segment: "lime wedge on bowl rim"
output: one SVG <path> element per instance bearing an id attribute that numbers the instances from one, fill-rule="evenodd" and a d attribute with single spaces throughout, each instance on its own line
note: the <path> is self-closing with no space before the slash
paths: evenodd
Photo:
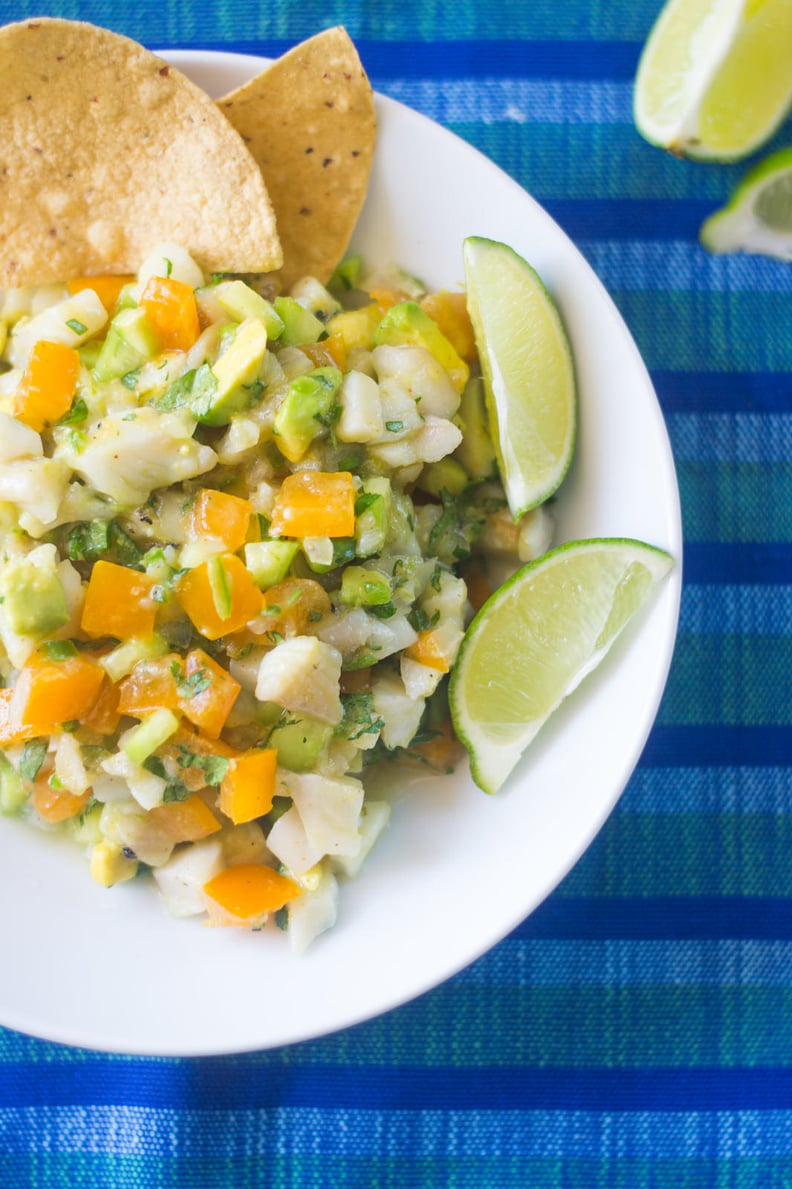
<path id="1" fill-rule="evenodd" d="M 782 121 L 792 101 L 792 70 L 789 63 L 792 44 L 792 0 L 668 0 L 650 33 L 639 62 L 634 91 L 634 118 L 637 129 L 649 142 L 690 158 L 729 161 L 748 155 L 768 139 Z"/>
<path id="2" fill-rule="evenodd" d="M 481 237 L 466 238 L 463 248 L 467 301 L 482 369 L 490 430 L 509 507 L 515 519 L 547 500 L 557 490 L 567 472 L 574 450 L 576 430 L 576 391 L 574 367 L 569 342 L 559 312 L 536 271 L 512 249 L 503 243 Z"/>
<path id="3" fill-rule="evenodd" d="M 601 661 L 621 632 L 674 563 L 669 553 L 639 541 L 621 538 L 601 538 L 566 543 L 523 567 L 483 605 L 468 628 L 450 678 L 449 701 L 454 728 L 470 755 L 472 777 L 485 792 L 494 793 L 500 788 L 530 742 L 557 707 Z"/>
<path id="4" fill-rule="evenodd" d="M 792 146 L 770 155 L 760 162 L 740 181 L 727 204 L 708 218 L 702 226 L 700 236 L 703 246 L 714 253 L 744 252 L 768 255 L 783 260 L 792 260 Z"/>

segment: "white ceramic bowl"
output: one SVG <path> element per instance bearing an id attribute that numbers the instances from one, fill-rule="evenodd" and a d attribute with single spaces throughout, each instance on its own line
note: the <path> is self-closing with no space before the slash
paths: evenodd
<path id="1" fill-rule="evenodd" d="M 93 884 L 82 856 L 72 845 L 5 818 L 0 824 L 0 867 L 2 882 L 0 1024 L 48 1039 L 106 1050 L 143 1054 L 196 1055 L 261 1049 L 319 1036 L 382 1013 L 438 985 L 494 945 L 538 905 L 576 862 L 614 806 L 640 755 L 658 709 L 674 645 L 681 581 L 681 527 L 675 471 L 663 420 L 646 370 L 623 322 L 601 284 L 572 243 L 536 202 L 492 163 L 444 129 L 393 101 L 378 98 L 379 138 L 371 188 L 354 243 L 369 263 L 397 262 L 435 287 L 453 287 L 462 280 L 461 244 L 471 233 L 507 241 L 536 267 L 559 305 L 573 344 L 580 387 L 580 426 L 576 460 L 557 504 L 557 541 L 594 536 L 634 536 L 668 549 L 679 562 L 646 615 L 627 632 L 604 663 L 548 724 L 501 793 L 489 798 L 474 787 L 466 770 L 405 785 L 396 799 L 391 824 L 357 880 L 343 887 L 338 925 L 302 956 L 292 955 L 283 934 L 214 930 L 168 917 L 148 880 L 104 890 Z M 262 68 L 262 60 L 225 54 L 180 52 L 167 56 L 217 97 Z"/>

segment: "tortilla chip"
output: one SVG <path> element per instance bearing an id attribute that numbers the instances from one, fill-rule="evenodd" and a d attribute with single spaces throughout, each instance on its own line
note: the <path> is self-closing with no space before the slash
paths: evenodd
<path id="1" fill-rule="evenodd" d="M 283 251 L 283 266 L 278 275 L 282 289 L 287 289 L 300 277 L 311 274 L 325 284 L 346 251 L 366 195 L 376 139 L 376 118 L 372 90 L 352 41 L 342 27 L 332 27 L 296 46 L 255 78 L 218 101 L 219 107 L 246 141 L 263 174 L 274 207 Z"/>
<path id="2" fill-rule="evenodd" d="M 183 74 L 130 39 L 83 22 L 44 18 L 0 28 L 0 128 L 0 286 L 8 287 L 63 280 L 81 274 L 134 273 L 149 251 L 163 240 L 181 243 L 205 271 L 268 271 L 279 266 L 282 258 L 272 207 L 260 171 L 244 143 L 210 99 Z"/>

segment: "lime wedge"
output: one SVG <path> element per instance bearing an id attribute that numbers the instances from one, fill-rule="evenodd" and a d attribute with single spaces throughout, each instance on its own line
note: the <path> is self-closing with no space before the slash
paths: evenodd
<path id="1" fill-rule="evenodd" d="M 767 157 L 753 168 L 736 187 L 728 204 L 708 218 L 701 228 L 700 236 L 702 244 L 713 253 L 743 252 L 768 255 L 783 260 L 792 260 L 792 148 L 785 148 Z"/>
<path id="2" fill-rule="evenodd" d="M 468 628 L 450 678 L 449 699 L 454 729 L 470 754 L 472 777 L 485 792 L 496 793 L 549 716 L 598 663 L 658 582 L 668 573 L 674 562 L 666 552 L 639 541 L 617 538 L 576 541 L 556 548 L 521 569 L 483 605 Z"/>
<path id="3" fill-rule="evenodd" d="M 472 236 L 464 241 L 463 252 L 468 306 L 482 369 L 490 430 L 508 503 L 515 520 L 550 497 L 563 481 L 573 455 L 576 426 L 576 394 L 574 368 L 569 342 L 557 309 L 536 271 L 505 243 Z"/>
<path id="4" fill-rule="evenodd" d="M 792 101 L 792 70 L 789 63 L 792 44 L 792 0 L 668 0 L 650 33 L 639 63 L 634 89 L 634 119 L 639 132 L 652 143 L 682 155 L 704 160 L 735 160 L 750 153 L 767 140 L 782 121 Z"/>

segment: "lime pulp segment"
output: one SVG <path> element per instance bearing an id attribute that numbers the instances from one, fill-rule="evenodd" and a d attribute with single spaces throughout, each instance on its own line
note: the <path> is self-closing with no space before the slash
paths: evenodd
<path id="1" fill-rule="evenodd" d="M 648 141 L 697 159 L 735 160 L 755 150 L 773 134 L 792 103 L 792 73 L 789 66 L 792 41 L 792 0 L 668 0 L 647 40 L 637 71 L 634 98 L 634 118 L 639 131 Z"/>
<path id="2" fill-rule="evenodd" d="M 576 427 L 576 393 L 574 368 L 569 342 L 557 309 L 536 271 L 509 246 L 481 237 L 469 237 L 463 245 L 467 298 L 484 380 L 489 425 L 508 502 L 515 519 L 551 496 L 559 488 L 573 456 Z"/>
<path id="3" fill-rule="evenodd" d="M 769 255 L 784 260 L 792 260 L 792 148 L 786 148 L 769 156 L 752 169 L 736 188 L 729 202 L 706 220 L 701 229 L 700 236 L 703 245 L 712 252 L 723 253 L 739 251 Z"/>
<path id="4" fill-rule="evenodd" d="M 652 590 L 674 565 L 668 553 L 639 541 L 613 538 L 574 542 L 560 546 L 519 570 L 478 612 L 467 631 L 450 681 L 449 696 L 454 727 L 470 754 L 472 775 L 482 790 L 491 793 L 500 788 L 533 738 L 557 707 L 598 664 Z"/>

